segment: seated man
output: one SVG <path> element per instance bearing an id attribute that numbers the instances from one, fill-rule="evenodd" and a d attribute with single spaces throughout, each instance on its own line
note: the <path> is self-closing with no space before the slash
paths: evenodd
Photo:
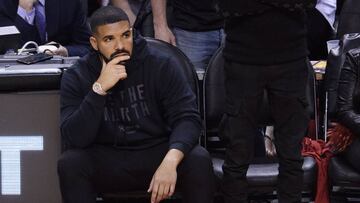
<path id="1" fill-rule="evenodd" d="M 34 41 L 41 45 L 50 42 L 55 42 L 61 45 L 54 51 L 53 54 L 65 56 L 82 56 L 88 53 L 90 49 L 89 38 L 91 33 L 86 21 L 86 15 L 82 7 L 80 0 L 0 0 L 0 26 L 4 26 L 15 25 L 21 34 L 21 40 L 20 44 L 24 44 L 28 41 Z"/>
<path id="2" fill-rule="evenodd" d="M 358 48 L 350 51 L 347 55 L 343 68 L 341 69 L 341 73 L 339 81 L 338 94 L 337 102 L 338 106 L 338 122 L 349 129 L 353 133 L 354 137 L 352 144 L 348 146 L 344 152 L 344 156 L 353 168 L 359 172 L 360 172 L 360 138 L 359 140 L 360 132 L 360 74 L 359 76 L 360 66 L 359 62 L 360 56 L 360 49 Z"/>
<path id="3" fill-rule="evenodd" d="M 159 51 L 147 45 L 146 41 L 140 36 L 135 34 L 129 24 L 128 18 L 124 11 L 112 6 L 99 8 L 92 16 L 91 23 L 92 36 L 90 41 L 94 51 L 78 61 L 73 67 L 64 73 L 61 85 L 61 133 L 68 150 L 63 153 L 58 163 L 58 170 L 62 195 L 65 203 L 95 203 L 96 194 L 104 192 L 119 192 L 138 190 L 151 192 L 151 202 L 156 203 L 172 195 L 176 189 L 181 191 L 184 202 L 195 203 L 207 203 L 212 202 L 213 183 L 213 171 L 210 157 L 207 151 L 198 145 L 201 124 L 196 102 L 196 98 L 185 79 L 182 70 L 174 62 L 171 55 Z"/>

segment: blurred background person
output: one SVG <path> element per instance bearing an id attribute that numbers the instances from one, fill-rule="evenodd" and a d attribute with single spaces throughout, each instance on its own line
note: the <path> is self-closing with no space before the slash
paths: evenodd
<path id="1" fill-rule="evenodd" d="M 360 74 L 359 76 L 360 66 L 359 62 L 360 60 L 360 48 L 352 50 L 347 55 L 343 68 L 341 69 L 341 73 L 339 82 L 337 103 L 338 105 L 338 122 L 349 129 L 351 131 L 355 138 L 350 145 L 346 148 L 344 152 L 344 156 L 353 168 L 359 172 L 360 172 L 360 138 L 359 140 L 360 132 Z"/>
<path id="2" fill-rule="evenodd" d="M 315 9 L 312 9 L 307 12 L 307 16 L 308 20 L 307 19 L 308 39 L 308 46 L 310 54 L 309 57 L 310 60 L 326 60 L 328 55 L 327 46 L 327 41 L 333 39 L 335 36 L 335 31 L 334 27 L 337 5 L 337 0 L 318 0 Z"/>
<path id="3" fill-rule="evenodd" d="M 55 42 L 58 47 L 52 54 L 64 56 L 82 56 L 88 53 L 90 49 L 89 36 L 90 38 L 90 30 L 86 20 L 86 14 L 84 11 L 80 0 L 0 0 L 0 26 L 6 26 L 15 25 L 21 34 L 21 45 L 29 41 L 34 41 L 40 45 L 46 44 L 50 42 Z"/>

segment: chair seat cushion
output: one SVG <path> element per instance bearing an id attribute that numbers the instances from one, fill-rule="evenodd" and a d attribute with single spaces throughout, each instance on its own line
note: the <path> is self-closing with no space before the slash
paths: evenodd
<path id="1" fill-rule="evenodd" d="M 339 186 L 360 186 L 360 173 L 354 170 L 347 162 L 344 158 L 340 156 L 336 156 L 331 159 L 329 166 L 329 177 L 332 184 L 332 185 Z"/>
<path id="2" fill-rule="evenodd" d="M 248 183 L 250 188 L 255 187 L 253 188 L 260 187 L 269 187 L 275 189 L 277 181 L 278 171 L 278 163 L 266 163 L 264 164 L 250 164 L 249 168 L 247 172 L 247 177 Z M 304 189 L 309 190 L 313 189 L 314 185 L 316 181 L 316 175 L 317 171 L 316 162 L 312 157 L 304 157 L 303 169 L 304 171 Z M 213 162 L 214 170 L 216 177 L 220 180 L 223 174 L 222 168 L 223 162 L 224 164 L 224 159 L 218 156 L 214 155 L 213 158 Z"/>

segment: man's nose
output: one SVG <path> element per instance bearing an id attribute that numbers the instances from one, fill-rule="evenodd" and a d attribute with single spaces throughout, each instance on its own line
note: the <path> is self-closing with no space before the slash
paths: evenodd
<path id="1" fill-rule="evenodd" d="M 121 40 L 118 40 L 117 39 L 116 43 L 115 47 L 116 45 L 115 49 L 122 50 L 124 48 L 123 44 Z"/>

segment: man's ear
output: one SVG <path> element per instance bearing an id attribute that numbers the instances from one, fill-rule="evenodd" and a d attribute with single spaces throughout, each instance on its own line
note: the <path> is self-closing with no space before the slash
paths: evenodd
<path id="1" fill-rule="evenodd" d="M 97 41 L 95 37 L 91 36 L 90 39 L 90 41 L 92 48 L 96 50 L 97 52 L 98 50 Z"/>

